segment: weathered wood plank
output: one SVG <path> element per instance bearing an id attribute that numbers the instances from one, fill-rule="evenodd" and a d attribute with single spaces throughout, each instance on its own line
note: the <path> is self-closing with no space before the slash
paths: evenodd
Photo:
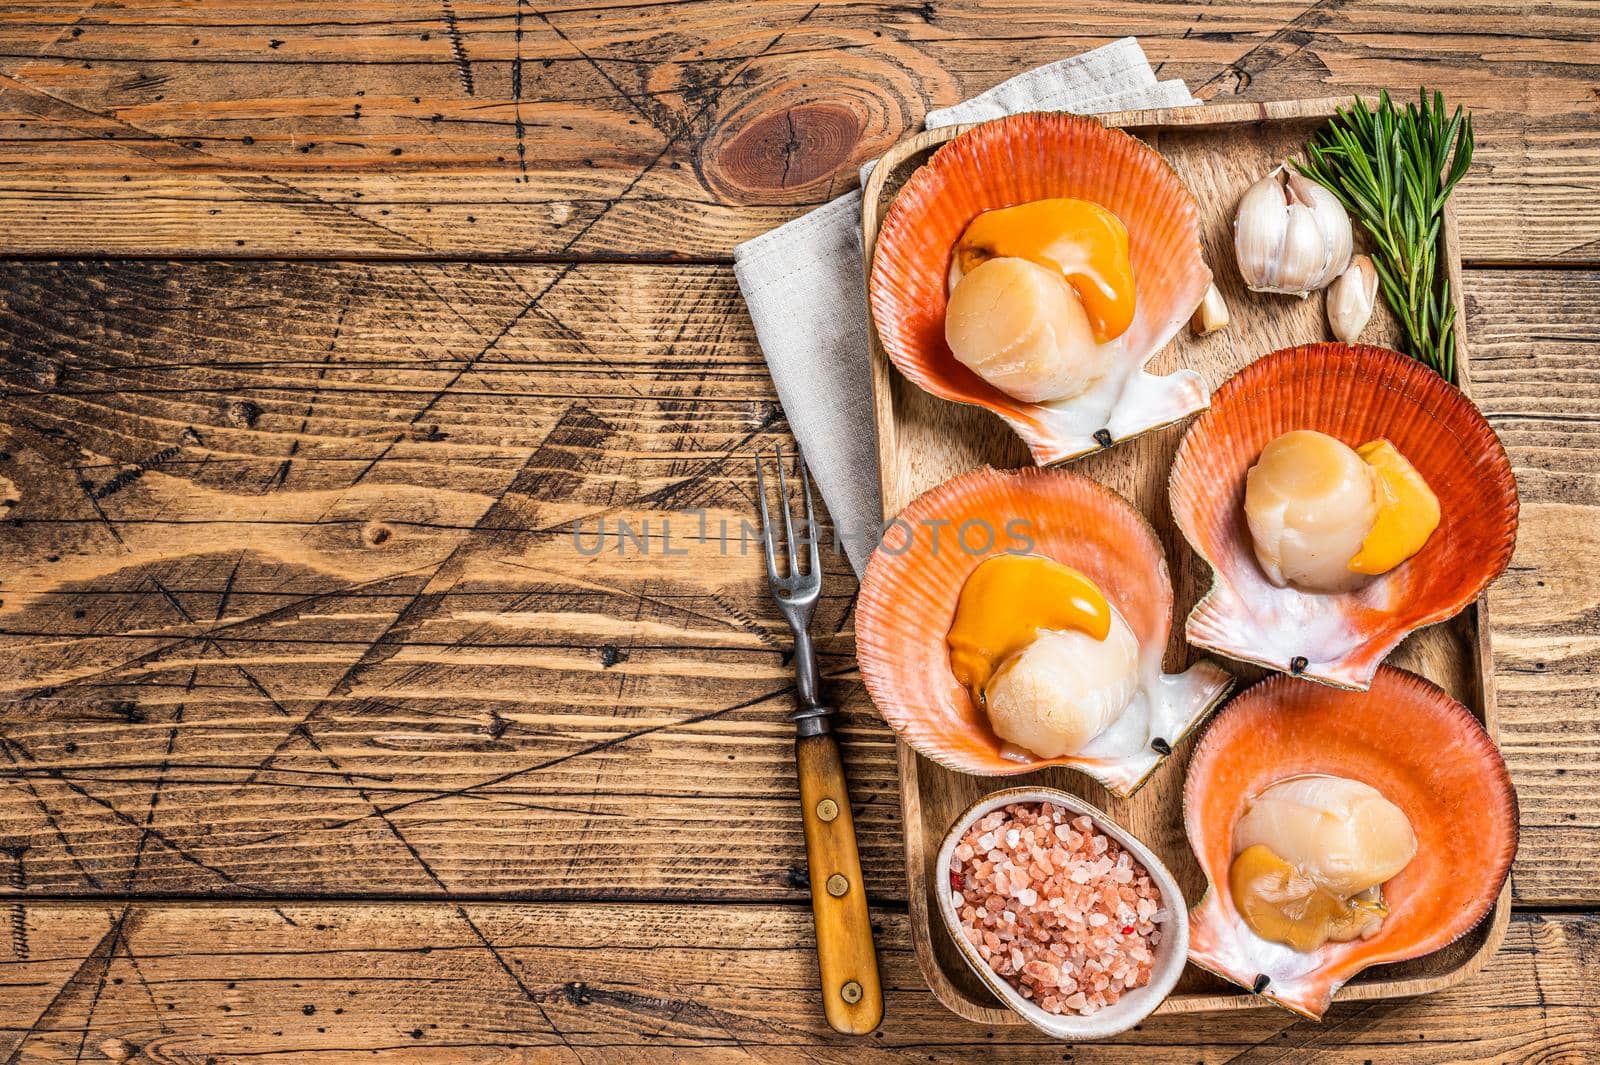
<path id="1" fill-rule="evenodd" d="M 535 895 L 546 897 L 801 899 L 804 890 L 781 623 L 768 608 L 756 554 L 738 555 L 739 523 L 752 515 L 749 450 L 787 438 L 729 271 L 718 267 L 8 263 L 3 270 L 0 498 L 12 500 L 0 537 L 0 850 L 16 855 L 3 890 L 54 893 Z M 1522 796 L 1525 835 L 1514 884 L 1522 903 L 1595 903 L 1600 844 L 1600 707 L 1590 690 L 1599 586 L 1578 557 L 1600 509 L 1594 470 L 1599 273 L 1476 271 L 1468 274 L 1477 395 L 1510 447 L 1524 493 L 1524 533 L 1515 566 L 1493 593 L 1505 748 Z M 903 899 L 892 742 L 879 721 L 865 713 L 845 723 L 868 885 L 878 899 Z M 819 622 L 823 665 L 843 695 L 854 685 L 848 569 L 835 557 Z M 652 523 L 651 554 L 618 536 L 618 519 Z M 575 521 L 589 550 L 603 516 L 606 554 L 586 557 L 571 539 Z M 696 519 L 673 514 L 703 507 L 711 536 L 698 544 Z M 664 519 L 683 555 L 662 555 Z"/>
<path id="2" fill-rule="evenodd" d="M 838 2 L 534 4 L 464 0 L 425 10 L 391 0 L 346 0 L 310 11 L 273 3 L 200 10 L 166 0 L 106 5 L 60 0 L 10 6 L 0 19 L 0 196 L 8 220 L 3 247 L 15 253 L 401 257 L 544 256 L 725 257 L 733 245 L 851 187 L 857 167 L 918 126 L 926 111 L 974 94 L 1021 70 L 1130 34 L 1140 36 L 1161 76 L 1186 79 L 1201 95 L 1269 99 L 1436 84 L 1478 113 L 1480 160 L 1458 195 L 1468 259 L 1600 261 L 1600 170 L 1593 113 L 1597 34 L 1592 9 L 1577 1 L 1516 11 L 1468 2 L 1190 4 L 1153 0 L 1063 16 L 1059 5 L 1036 0 L 983 3 Z"/>
<path id="3" fill-rule="evenodd" d="M 874 1062 L 891 1060 L 1118 1063 L 1208 1063 L 1272 1061 L 1459 1063 L 1582 1062 L 1600 1055 L 1600 918 L 1528 914 L 1514 919 L 1506 946 L 1483 973 L 1456 989 L 1420 999 L 1336 1005 L 1320 1025 L 1273 1010 L 1157 1018 L 1107 1042 L 1064 1047 L 1023 1028 L 988 1030 L 949 1015 L 925 990 L 912 958 L 903 914 L 877 914 L 887 1005 L 884 1026 L 866 1041 L 829 1032 L 818 1007 L 809 911 L 797 906 L 324 905 L 78 905 L 30 904 L 12 919 L 14 943 L 0 946 L 0 1049 L 16 1061 L 110 1060 L 307 1062 L 385 1051 L 428 1061 L 539 1061 L 588 1063 L 678 1061 L 692 1048 L 695 1061 Z"/>
<path id="4" fill-rule="evenodd" d="M 1560 858 L 1517 874 L 1535 883 L 1517 889 L 1553 901 L 1592 900 L 1600 854 L 1600 818 L 1585 798 L 1600 773 L 1600 698 L 1591 682 L 1599 659 L 1600 578 L 1592 561 L 1595 530 L 1600 520 L 1600 467 L 1592 457 L 1600 446 L 1600 349 L 1600 276 L 1588 273 L 1541 274 L 1518 272 L 1470 272 L 1465 285 L 1473 348 L 1473 394 L 1512 456 L 1522 502 L 1517 550 L 1509 569 L 1490 591 L 1498 693 L 1503 723 L 1500 741 L 1515 778 L 1523 811 L 1523 854 L 1548 844 Z"/>

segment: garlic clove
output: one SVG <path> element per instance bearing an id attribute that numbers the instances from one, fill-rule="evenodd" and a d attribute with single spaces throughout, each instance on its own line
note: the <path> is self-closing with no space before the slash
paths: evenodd
<path id="1" fill-rule="evenodd" d="M 1235 251 L 1241 274 L 1251 290 L 1293 294 L 1301 296 L 1325 287 L 1346 269 L 1354 241 L 1349 217 L 1335 196 L 1318 184 L 1280 166 L 1253 184 L 1242 196 L 1235 215 Z"/>
<path id="2" fill-rule="evenodd" d="M 1236 259 L 1241 273 L 1248 286 L 1254 290 L 1271 290 L 1278 285 L 1278 266 L 1288 226 L 1288 218 L 1283 191 L 1277 180 L 1281 167 L 1251 185 L 1240 200 L 1235 217 L 1234 230 Z"/>
<path id="3" fill-rule="evenodd" d="M 1327 312 L 1330 325 L 1336 339 L 1351 344 L 1357 339 L 1369 320 L 1375 306 L 1378 284 L 1378 280 L 1373 263 L 1368 256 L 1357 254 L 1350 259 L 1348 268 L 1336 278 L 1327 291 Z"/>
<path id="4" fill-rule="evenodd" d="M 1227 306 L 1218 287 L 1214 283 L 1209 285 L 1201 304 L 1194 313 L 1190 323 L 1192 331 L 1198 336 L 1207 336 L 1226 327 L 1230 320 Z"/>
<path id="5" fill-rule="evenodd" d="M 1327 266 L 1327 243 L 1316 214 L 1307 206 L 1295 202 L 1287 208 L 1288 228 L 1279 266 L 1280 290 L 1304 298 L 1312 288 L 1315 280 Z"/>
<path id="6" fill-rule="evenodd" d="M 1297 173 L 1290 173 L 1288 177 L 1288 190 L 1293 199 L 1307 206 L 1316 215 L 1318 226 L 1325 239 L 1327 258 L 1322 270 L 1315 274 L 1310 289 L 1321 289 L 1347 270 L 1353 248 L 1352 226 L 1347 212 L 1334 194 L 1319 184 Z"/>

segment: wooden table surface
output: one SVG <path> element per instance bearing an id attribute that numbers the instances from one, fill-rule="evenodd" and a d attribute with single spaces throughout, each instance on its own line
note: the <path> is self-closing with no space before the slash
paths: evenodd
<path id="1" fill-rule="evenodd" d="M 33 0 L 0 7 L 0 694 L 0 1054 L 5 1060 L 330 1061 L 384 1049 L 411 1061 L 825 1061 L 1336 1062 L 1593 1061 L 1600 1057 L 1600 570 L 1593 561 L 1600 493 L 1600 7 L 1590 0 L 1521 5 L 1361 2 L 1071 5 L 1040 0 L 683 2 Z M 1271 1010 L 1153 1020 L 1106 1044 L 1066 1047 L 958 1021 L 927 993 L 910 953 L 891 734 L 867 715 L 842 723 L 888 995 L 885 1026 L 864 1041 L 832 1036 L 820 1018 L 793 768 L 785 632 L 765 601 L 758 561 L 683 537 L 689 508 L 734 525 L 752 512 L 750 450 L 789 439 L 729 267 L 731 246 L 851 187 L 857 167 L 944 106 L 1031 66 L 1135 33 L 1160 71 L 1210 98 L 1277 99 L 1431 84 L 1475 110 L 1479 159 L 1458 193 L 1476 395 L 1512 455 L 1524 500 L 1516 561 L 1491 592 L 1503 746 L 1521 796 L 1522 840 L 1507 944 L 1478 978 L 1430 998 L 1336 1006 L 1320 1026 Z M 816 628 L 831 685 L 853 687 L 852 578 L 836 558 Z M 619 519 L 650 526 L 649 552 L 617 535 Z"/>

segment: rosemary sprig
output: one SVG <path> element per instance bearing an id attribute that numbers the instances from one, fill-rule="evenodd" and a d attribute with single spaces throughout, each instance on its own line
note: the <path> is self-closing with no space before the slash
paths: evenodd
<path id="1" fill-rule="evenodd" d="M 1442 94 L 1421 89 L 1418 103 L 1398 109 L 1384 90 L 1374 111 L 1358 97 L 1351 108 L 1341 110 L 1307 144 L 1308 163 L 1294 162 L 1299 172 L 1330 190 L 1367 232 L 1375 245 L 1373 261 L 1386 301 L 1400 321 L 1404 350 L 1452 381 L 1455 376 L 1455 306 L 1447 279 L 1438 272 L 1437 248 L 1446 200 L 1471 163 L 1474 142 L 1472 120 L 1459 106 L 1448 119 Z"/>

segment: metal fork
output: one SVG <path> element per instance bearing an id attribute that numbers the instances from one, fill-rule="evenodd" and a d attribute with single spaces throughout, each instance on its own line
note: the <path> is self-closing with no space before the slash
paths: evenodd
<path id="1" fill-rule="evenodd" d="M 796 536 L 781 444 L 776 449 L 779 506 L 782 511 L 782 552 L 788 559 L 787 575 L 780 575 L 779 551 L 768 509 L 763 457 L 758 450 L 756 464 L 759 505 L 769 587 L 794 634 L 798 708 L 791 716 L 797 729 L 796 754 L 825 1016 L 835 1031 L 864 1035 L 875 1029 L 883 1017 L 883 1000 L 851 810 L 841 757 L 832 724 L 834 708 L 821 701 L 818 669 L 808 628 L 821 592 L 822 571 L 809 476 L 802 457 L 796 456 L 804 507 L 804 570 L 800 565 L 803 543 Z"/>

